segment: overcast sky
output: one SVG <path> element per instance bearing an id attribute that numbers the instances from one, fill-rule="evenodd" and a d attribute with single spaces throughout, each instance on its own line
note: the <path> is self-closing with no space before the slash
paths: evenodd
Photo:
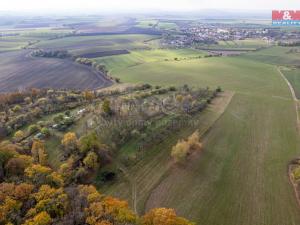
<path id="1" fill-rule="evenodd" d="M 148 10 L 178 11 L 179 10 L 186 11 L 190 10 L 209 9 L 249 9 L 253 10 L 276 9 L 296 9 L 300 10 L 300 0 L 0 0 L 0 11 L 58 11 L 68 11 L 66 10 L 75 11 L 125 11 Z"/>

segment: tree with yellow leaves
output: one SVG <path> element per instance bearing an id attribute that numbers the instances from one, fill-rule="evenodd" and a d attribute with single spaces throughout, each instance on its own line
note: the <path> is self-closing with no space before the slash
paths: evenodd
<path id="1" fill-rule="evenodd" d="M 86 168 L 87 167 L 88 169 L 95 170 L 99 167 L 98 158 L 97 154 L 93 152 L 89 152 L 85 158 L 84 158 L 83 162 Z"/>
<path id="2" fill-rule="evenodd" d="M 200 141 L 200 136 L 198 131 L 196 131 L 190 136 L 189 136 L 187 140 L 179 140 L 175 146 L 173 146 L 171 153 L 171 155 L 174 159 L 176 163 L 180 162 L 184 162 L 189 154 L 196 150 L 201 150 L 202 148 L 202 144 Z"/>
<path id="3" fill-rule="evenodd" d="M 39 213 L 33 218 L 25 221 L 24 225 L 50 225 L 52 220 L 50 216 L 47 212 L 43 211 Z"/>
<path id="4" fill-rule="evenodd" d="M 15 131 L 14 138 L 18 141 L 24 138 L 25 136 L 24 132 L 20 130 L 16 132 Z"/>
<path id="5" fill-rule="evenodd" d="M 69 132 L 65 134 L 61 142 L 64 148 L 66 155 L 68 155 L 72 153 L 77 147 L 78 141 L 76 134 L 73 132 Z"/>
<path id="6" fill-rule="evenodd" d="M 33 194 L 33 196 L 37 203 L 34 208 L 32 208 L 27 212 L 27 216 L 31 216 L 30 217 L 38 215 L 39 213 L 44 211 L 45 212 L 51 216 L 51 218 L 57 218 L 62 217 L 65 213 L 67 209 L 68 205 L 68 197 L 63 188 L 53 188 L 48 185 L 42 185 L 38 191 L 38 192 Z"/>
<path id="7" fill-rule="evenodd" d="M 39 162 L 42 165 L 47 165 L 47 156 L 45 148 L 45 145 L 43 141 L 38 140 L 34 140 L 32 146 L 31 152 L 35 162 Z"/>
<path id="8" fill-rule="evenodd" d="M 177 216 L 174 209 L 160 208 L 155 208 L 157 209 L 153 209 L 149 212 L 143 217 L 142 218 L 142 225 L 195 225 L 195 224 L 183 218 Z"/>
<path id="9" fill-rule="evenodd" d="M 183 162 L 186 158 L 189 152 L 189 145 L 186 141 L 182 140 L 180 140 L 172 149 L 171 155 L 174 159 L 176 163 L 181 162 Z"/>

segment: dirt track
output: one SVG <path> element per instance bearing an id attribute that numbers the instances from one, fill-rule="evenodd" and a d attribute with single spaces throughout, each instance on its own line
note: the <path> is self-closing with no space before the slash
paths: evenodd
<path id="1" fill-rule="evenodd" d="M 113 83 L 102 74 L 92 70 L 86 66 L 77 64 L 69 60 L 56 59 L 52 58 L 34 58 L 28 56 L 30 50 L 20 50 L 22 51 L 17 51 L 2 53 L 0 55 L 0 92 L 9 92 L 33 87 L 38 88 L 55 88 L 62 89 L 60 88 L 79 89 L 83 90 L 86 89 L 95 89 L 109 86 Z"/>

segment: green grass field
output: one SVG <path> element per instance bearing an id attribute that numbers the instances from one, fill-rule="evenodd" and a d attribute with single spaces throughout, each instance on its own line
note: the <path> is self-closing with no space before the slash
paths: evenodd
<path id="1" fill-rule="evenodd" d="M 221 47 L 236 48 L 234 47 L 252 48 L 257 49 L 255 48 L 265 47 L 269 45 L 267 41 L 260 39 L 244 39 L 246 40 L 242 40 L 226 41 L 219 41 L 218 43 Z"/>
<path id="2" fill-rule="evenodd" d="M 193 57 L 204 56 L 205 52 L 197 50 L 189 49 L 178 49 L 174 50 L 160 49 L 153 49 L 151 50 L 133 51 L 129 54 L 123 55 L 111 56 L 96 58 L 95 60 L 99 63 L 106 65 L 109 70 L 114 74 L 114 72 L 119 73 L 116 71 L 123 71 L 123 69 L 141 64 L 155 62 L 169 60 L 173 61 L 176 57 L 178 60 L 187 59 Z"/>
<path id="3" fill-rule="evenodd" d="M 235 95 L 224 113 L 204 137 L 204 149 L 202 154 L 197 155 L 189 161 L 186 167 L 169 167 L 171 146 L 176 142 L 176 138 L 167 140 L 165 144 L 150 152 L 145 159 L 130 170 L 131 176 L 136 178 L 136 184 L 138 208 L 140 212 L 153 207 L 174 207 L 180 216 L 184 216 L 200 224 L 221 225 L 249 225 L 258 224 L 277 225 L 281 224 L 296 225 L 300 223 L 300 213 L 292 188 L 289 182 L 286 169 L 289 161 L 299 154 L 299 141 L 296 126 L 295 110 L 288 87 L 274 66 L 233 57 L 223 57 L 173 62 L 154 62 L 139 65 L 125 69 L 117 74 L 124 82 L 148 82 L 154 84 L 166 85 L 187 83 L 193 85 L 215 87 L 219 85 L 224 89 L 234 91 Z M 120 196 L 132 202 L 130 189 L 126 183 L 118 183 L 103 189 L 108 193 Z M 203 125 L 199 125 L 199 129 L 203 129 Z"/>
<path id="4" fill-rule="evenodd" d="M 292 85 L 295 92 L 297 98 L 300 99 L 300 71 L 299 69 L 295 69 L 283 68 L 281 70 L 285 76 L 291 84 Z"/>
<path id="5" fill-rule="evenodd" d="M 137 35 L 133 34 L 131 35 L 110 35 L 82 36 L 70 37 L 59 39 L 49 40 L 41 42 L 35 45 L 36 47 L 43 48 L 61 48 L 68 49 L 72 52 L 76 54 L 82 54 L 88 52 L 103 51 L 121 49 L 143 49 L 148 48 L 152 44 L 145 41 L 158 37 L 151 35 Z"/>
<path id="6" fill-rule="evenodd" d="M 177 24 L 176 23 L 168 22 L 159 22 L 157 26 L 159 29 L 166 30 L 177 30 L 178 28 Z"/>
<path id="7" fill-rule="evenodd" d="M 278 65 L 299 65 L 300 61 L 300 53 L 291 53 L 290 50 L 293 49 L 298 49 L 299 52 L 299 48 L 295 47 L 282 47 L 278 46 L 276 47 L 268 48 L 260 51 L 252 52 L 242 56 L 244 58 L 266 63 Z"/>
<path id="8" fill-rule="evenodd" d="M 139 20 L 137 25 L 136 26 L 136 27 L 145 28 L 150 28 L 157 24 L 158 22 L 158 20 L 152 19 L 144 19 L 146 20 L 142 19 L 144 20 Z"/>

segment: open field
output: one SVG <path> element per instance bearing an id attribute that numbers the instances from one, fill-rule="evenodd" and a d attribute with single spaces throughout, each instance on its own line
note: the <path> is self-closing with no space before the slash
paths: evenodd
<path id="1" fill-rule="evenodd" d="M 296 225 L 300 223 L 300 213 L 294 194 L 287 175 L 287 163 L 298 154 L 299 140 L 297 135 L 295 110 L 289 89 L 274 66 L 233 57 L 219 58 L 199 59 L 176 62 L 154 62 L 127 68 L 117 74 L 121 79 L 130 82 L 148 82 L 154 84 L 179 84 L 186 83 L 194 85 L 215 87 L 221 85 L 223 89 L 230 90 L 236 93 L 224 114 L 212 127 L 203 139 L 204 149 L 201 154 L 193 156 L 188 162 L 186 167 L 173 167 L 169 170 L 171 146 L 177 141 L 175 140 L 162 148 L 151 151 L 144 161 L 140 162 L 129 170 L 130 174 L 137 179 L 136 189 L 138 193 L 137 205 L 140 212 L 153 207 L 173 207 L 181 215 L 201 224 L 222 225 L 242 225 L 265 224 L 271 225 L 286 224 Z M 113 185 L 104 189 L 107 193 L 119 195 L 131 201 L 131 193 L 124 183 Z"/>
<path id="2" fill-rule="evenodd" d="M 174 31 L 178 29 L 178 27 L 176 23 L 170 22 L 159 22 L 157 26 L 158 29 L 168 30 L 172 30 Z"/>
<path id="3" fill-rule="evenodd" d="M 87 89 L 92 89 L 100 87 L 104 87 L 110 85 L 111 81 L 107 80 L 104 76 L 91 70 L 85 66 L 76 64 L 72 61 L 50 58 L 33 58 L 28 56 L 29 51 L 22 50 L 24 51 L 15 51 L 0 54 L 0 92 L 15 91 L 15 90 L 33 87 L 38 88 L 43 88 L 47 87 L 54 88 Z"/>
<path id="4" fill-rule="evenodd" d="M 295 47 L 283 47 L 277 46 L 275 47 L 269 48 L 254 52 L 251 52 L 247 54 L 242 56 L 244 58 L 262 62 L 279 65 L 299 65 L 300 61 L 300 53 L 292 52 L 291 53 L 291 49 L 298 49 L 299 52 L 299 48 Z"/>
<path id="5" fill-rule="evenodd" d="M 142 19 L 144 20 L 139 20 L 137 25 L 136 26 L 136 27 L 147 28 L 152 27 L 156 25 L 157 25 L 158 21 L 159 20 L 151 19 L 144 19 L 146 20 Z"/>
<path id="6" fill-rule="evenodd" d="M 265 47 L 269 45 L 267 41 L 260 39 L 246 39 L 244 40 L 225 41 L 219 41 L 219 43 L 218 44 L 223 47 L 236 47 L 253 48 L 257 49 L 255 48 Z"/>
<path id="7" fill-rule="evenodd" d="M 149 48 L 149 44 L 145 41 L 158 37 L 151 35 L 98 35 L 96 36 L 83 36 L 69 37 L 60 39 L 50 40 L 44 41 L 35 45 L 35 47 L 49 49 L 66 49 L 76 54 L 80 54 L 89 53 L 97 51 L 101 51 L 116 50 L 125 49 L 129 50 L 134 49 L 142 49 Z"/>
<path id="8" fill-rule="evenodd" d="M 174 61 L 175 57 L 177 60 L 188 59 L 194 57 L 204 56 L 206 53 L 203 51 L 191 49 L 178 49 L 174 50 L 162 49 L 152 49 L 154 50 L 131 51 L 130 54 L 124 55 L 113 56 L 97 58 L 95 60 L 100 63 L 106 65 L 109 70 L 113 73 L 121 70 L 126 68 L 146 63 L 162 61 L 171 60 L 169 61 Z"/>
<path id="9" fill-rule="evenodd" d="M 246 39 L 244 40 L 224 41 L 219 41 L 218 44 L 201 44 L 197 45 L 198 48 L 203 49 L 219 50 L 237 51 L 254 51 L 254 50 L 266 47 L 269 47 L 270 45 L 267 41 L 260 39 Z"/>

